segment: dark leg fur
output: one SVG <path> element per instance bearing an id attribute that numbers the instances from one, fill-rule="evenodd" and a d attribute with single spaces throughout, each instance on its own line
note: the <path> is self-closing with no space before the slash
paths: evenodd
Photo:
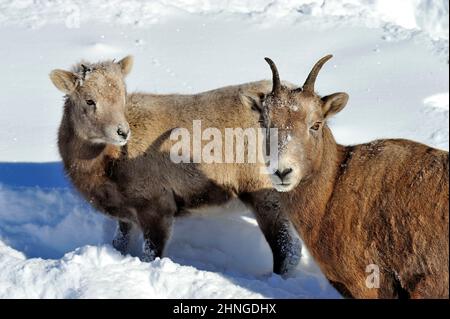
<path id="1" fill-rule="evenodd" d="M 144 239 L 143 253 L 142 260 L 146 262 L 152 261 L 157 257 L 161 257 L 163 253 L 166 244 L 170 236 L 175 213 L 176 213 L 176 206 L 171 196 L 169 201 L 168 197 L 164 200 L 160 198 L 153 201 L 149 201 L 138 209 L 138 219 L 140 227 L 141 227 Z"/>
<path id="2" fill-rule="evenodd" d="M 301 251 L 301 245 L 299 237 L 296 234 L 289 220 L 281 211 L 277 192 L 273 190 L 265 190 L 253 193 L 247 193 L 240 196 L 241 199 L 253 209 L 255 215 L 260 228 L 264 235 L 273 253 L 273 271 L 278 274 L 285 274 L 296 267 L 300 261 Z"/>
<path id="3" fill-rule="evenodd" d="M 122 221 L 118 221 L 118 224 L 116 232 L 112 243 L 113 247 L 124 255 L 128 252 L 128 247 L 130 236 L 130 232 L 132 228 L 132 224 L 127 222 Z"/>

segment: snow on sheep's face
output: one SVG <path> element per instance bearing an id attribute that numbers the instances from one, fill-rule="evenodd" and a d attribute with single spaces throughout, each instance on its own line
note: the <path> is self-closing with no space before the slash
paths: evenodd
<path id="1" fill-rule="evenodd" d="M 130 137 L 130 128 L 125 116 L 126 98 L 126 89 L 124 78 L 130 71 L 132 66 L 132 57 L 128 56 L 117 63 L 113 61 L 104 62 L 93 64 L 82 63 L 76 66 L 72 72 L 61 70 L 55 70 L 51 72 L 50 77 L 53 83 L 58 89 L 66 94 L 69 101 L 69 116 L 77 136 L 92 143 L 101 144 L 124 145 L 127 143 Z"/>
<path id="2" fill-rule="evenodd" d="M 319 169 L 322 160 L 324 145 L 324 130 L 328 130 L 326 120 L 343 109 L 348 101 L 348 95 L 344 93 L 336 93 L 322 98 L 314 92 L 314 82 L 321 67 L 332 56 L 327 56 L 319 61 L 314 67 L 302 88 L 292 89 L 281 84 L 277 68 L 271 59 L 266 59 L 272 69 L 273 75 L 273 89 L 271 93 L 258 97 L 248 97 L 241 99 L 244 103 L 259 111 L 261 115 L 261 124 L 263 128 L 276 128 L 278 132 L 278 169 L 271 176 L 272 186 L 280 192 L 288 192 L 295 188 L 301 181 L 306 179 L 313 173 Z"/>

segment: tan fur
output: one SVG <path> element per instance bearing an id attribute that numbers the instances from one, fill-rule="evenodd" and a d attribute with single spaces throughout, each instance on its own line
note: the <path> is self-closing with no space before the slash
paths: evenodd
<path id="1" fill-rule="evenodd" d="M 285 124 L 287 117 L 293 138 L 288 147 L 292 163 L 300 163 L 293 172 L 290 181 L 297 186 L 292 192 L 282 194 L 282 207 L 287 211 L 309 250 L 330 282 L 346 297 L 365 298 L 449 298 L 448 271 L 449 261 L 449 153 L 407 140 L 380 140 L 365 144 L 345 147 L 337 144 L 326 124 L 327 118 L 345 108 L 348 97 L 344 92 L 320 98 L 316 93 L 305 90 L 292 90 L 284 87 L 277 96 L 266 96 L 258 103 L 265 104 L 273 125 L 277 127 Z M 380 270 L 380 288 L 367 288 L 366 283 L 366 266 L 376 264 Z"/>
<path id="2" fill-rule="evenodd" d="M 63 70 L 53 70 L 50 74 L 50 78 L 55 86 L 56 87 L 61 91 L 66 94 L 70 94 L 75 90 L 76 86 L 76 79 L 73 73 Z"/>
<path id="3" fill-rule="evenodd" d="M 110 61 L 96 64 L 78 65 L 73 69 L 74 77 L 78 78 L 75 90 L 67 96 L 64 114 L 59 133 L 59 148 L 67 172 L 77 189 L 99 210 L 121 221 L 115 247 L 125 252 L 131 222 L 135 224 L 143 231 L 145 241 L 144 260 L 150 260 L 161 255 L 169 235 L 174 216 L 186 214 L 192 209 L 204 206 L 227 203 L 232 197 L 238 197 L 253 209 L 259 224 L 274 254 L 274 272 L 281 273 L 288 271 L 288 267 L 292 267 L 296 256 L 289 253 L 299 249 L 297 238 L 291 238 L 289 219 L 280 211 L 278 193 L 272 189 L 270 179 L 260 171 L 260 164 L 175 164 L 170 160 L 169 151 L 175 142 L 169 139 L 170 133 L 177 128 L 192 129 L 192 120 L 201 120 L 203 128 L 214 127 L 224 132 L 224 128 L 259 128 L 259 113 L 241 103 L 242 92 L 268 92 L 272 83 L 264 81 L 229 87 L 194 95 L 161 95 L 136 93 L 126 96 L 123 78 L 129 71 L 131 61 L 115 63 Z M 131 134 L 126 144 L 118 137 L 114 128 L 119 125 L 130 127 Z M 87 106 L 94 98 L 98 107 L 94 112 Z M 66 89 L 71 84 L 60 85 L 57 76 L 56 87 Z"/>

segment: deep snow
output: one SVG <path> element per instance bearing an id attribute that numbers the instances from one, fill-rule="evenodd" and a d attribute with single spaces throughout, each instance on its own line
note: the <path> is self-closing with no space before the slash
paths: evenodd
<path id="1" fill-rule="evenodd" d="M 339 297 L 328 284 L 305 251 L 298 272 L 289 280 L 270 274 L 271 258 L 270 251 L 251 215 L 240 206 L 218 209 L 210 216 L 198 216 L 178 220 L 165 258 L 146 265 L 133 257 L 122 257 L 109 246 L 114 229 L 114 223 L 93 211 L 71 188 L 63 176 L 56 147 L 56 132 L 62 112 L 62 96 L 49 82 L 48 73 L 55 68 L 66 68 L 81 58 L 91 59 L 118 58 L 130 53 L 135 56 L 135 67 L 128 80 L 129 91 L 193 93 L 226 85 L 267 78 L 271 75 L 262 57 L 270 56 L 278 63 L 283 79 L 301 84 L 314 61 L 329 52 L 336 56 L 322 71 L 317 86 L 322 94 L 346 90 L 351 96 L 350 105 L 330 123 L 340 143 L 358 143 L 384 137 L 410 138 L 448 151 L 448 1 L 427 1 L 423 0 L 389 1 L 342 0 L 328 1 L 283 0 L 211 1 L 204 0 L 150 1 L 22 1 L 0 0 L 0 58 L 3 64 L 0 80 L 0 123 L 2 130 L 0 155 L 0 297 L 67 298 L 112 297 L 165 298 L 229 298 L 242 297 L 296 298 Z M 135 256 L 140 238 L 135 238 L 133 252 Z"/>

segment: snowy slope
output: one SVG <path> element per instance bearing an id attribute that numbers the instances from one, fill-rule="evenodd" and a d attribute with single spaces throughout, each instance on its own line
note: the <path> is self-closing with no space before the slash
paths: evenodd
<path id="1" fill-rule="evenodd" d="M 240 14 L 259 19 L 285 18 L 294 20 L 305 15 L 320 17 L 335 16 L 348 20 L 355 17 L 364 20 L 364 25 L 377 26 L 388 23 L 409 29 L 422 30 L 435 39 L 442 38 L 448 39 L 448 16 L 449 2 L 444 0 L 292 0 L 229 0 L 225 1 L 207 0 L 154 0 L 150 1 L 130 0 L 90 0 L 86 1 L 66 0 L 53 1 L 49 0 L 29 1 L 3 0 L 0 6 L 1 10 L 0 23 L 7 25 L 12 23 L 37 28 L 49 23 L 60 22 L 67 22 L 71 24 L 90 22 L 94 19 L 102 22 L 141 26 L 146 26 L 159 23 L 176 14 L 190 13 L 200 15 L 214 15 L 223 13 Z"/>
<path id="2" fill-rule="evenodd" d="M 0 123 L 3 133 L 0 142 L 0 291 L 0 297 L 67 298 L 108 297 L 169 298 L 243 297 L 292 298 L 338 297 L 337 293 L 328 285 L 306 252 L 297 273 L 287 280 L 270 273 L 272 259 L 269 249 L 253 219 L 241 206 L 220 209 L 211 216 L 199 216 L 178 220 L 165 259 L 146 264 L 131 256 L 122 257 L 109 246 L 114 229 L 114 223 L 93 211 L 72 189 L 63 176 L 56 147 L 56 132 L 62 112 L 62 96 L 48 81 L 48 73 L 55 68 L 66 68 L 79 59 L 119 58 L 127 54 L 135 55 L 135 67 L 128 80 L 129 91 L 193 93 L 226 85 L 267 78 L 271 74 L 262 58 L 269 55 L 278 63 L 283 79 L 301 84 L 312 64 L 323 55 L 331 52 L 336 56 L 321 72 L 317 87 L 323 94 L 346 90 L 351 96 L 350 105 L 330 124 L 340 143 L 357 143 L 384 137 L 405 137 L 448 150 L 449 122 L 448 84 L 448 0 L 407 0 L 387 1 L 350 0 L 330 1 L 283 0 L 211 1 L 206 0 L 146 1 L 54 1 L 0 0 L 0 58 L 3 63 L 0 79 Z M 134 256 L 140 239 L 135 238 Z"/>

